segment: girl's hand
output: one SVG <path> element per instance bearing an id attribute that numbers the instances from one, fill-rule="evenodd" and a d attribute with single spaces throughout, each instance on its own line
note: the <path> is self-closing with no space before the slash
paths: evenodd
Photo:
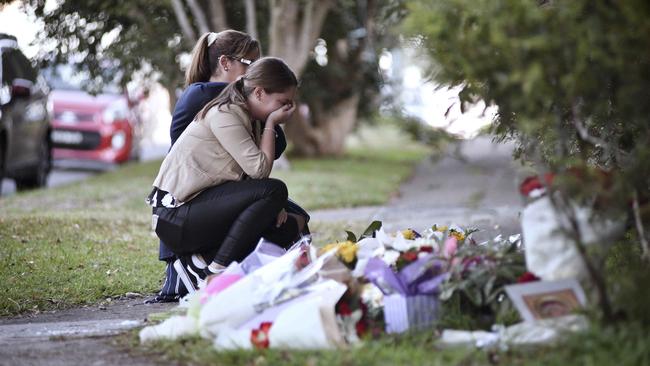
<path id="1" fill-rule="evenodd" d="M 266 120 L 274 125 L 274 126 L 287 120 L 292 114 L 296 108 L 296 104 L 292 102 L 284 105 L 276 110 L 270 113 Z"/>
<path id="2" fill-rule="evenodd" d="M 288 215 L 284 208 L 279 213 L 277 217 L 276 223 L 276 227 L 279 227 L 287 221 Z"/>

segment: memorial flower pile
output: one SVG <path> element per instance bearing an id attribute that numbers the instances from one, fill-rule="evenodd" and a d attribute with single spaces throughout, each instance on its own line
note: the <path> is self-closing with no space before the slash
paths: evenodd
<path id="1" fill-rule="evenodd" d="M 472 234 L 475 230 L 451 226 L 433 226 L 420 232 L 410 228 L 394 232 L 383 231 L 380 222 L 374 222 L 358 237 L 349 231 L 345 241 L 328 244 L 317 250 L 307 239 L 287 251 L 262 239 L 254 252 L 240 263 L 232 263 L 225 272 L 209 281 L 206 286 L 190 296 L 183 306 L 187 309 L 184 315 L 173 317 L 160 324 L 144 328 L 140 334 L 141 341 L 195 335 L 210 339 L 216 349 L 288 348 L 292 349 L 343 348 L 384 332 L 395 333 L 432 327 L 438 319 L 444 302 L 454 298 L 467 299 L 480 306 L 501 300 L 500 293 L 505 278 L 514 283 L 523 272 L 514 268 L 500 250 L 488 250 L 474 241 Z M 498 274 L 512 273 L 510 277 Z"/>

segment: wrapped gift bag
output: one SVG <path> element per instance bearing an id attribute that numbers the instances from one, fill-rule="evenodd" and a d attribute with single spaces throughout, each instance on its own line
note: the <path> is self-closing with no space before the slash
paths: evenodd
<path id="1" fill-rule="evenodd" d="M 438 299 L 436 295 L 421 295 L 407 296 L 400 294 L 392 294 L 384 297 L 384 315 L 387 333 L 401 333 L 410 330 L 417 330 L 431 327 L 437 318 L 439 305 Z"/>
<path id="2" fill-rule="evenodd" d="M 269 263 L 288 252 L 283 248 L 263 238 L 261 238 L 253 252 L 250 254 L 242 261 L 241 266 L 242 270 L 247 274 Z"/>

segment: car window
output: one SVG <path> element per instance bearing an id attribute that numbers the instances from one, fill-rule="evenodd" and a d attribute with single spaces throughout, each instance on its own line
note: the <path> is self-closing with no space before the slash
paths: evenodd
<path id="1" fill-rule="evenodd" d="M 18 50 L 9 50 L 2 53 L 2 65 L 3 69 L 2 72 L 3 84 L 7 85 L 11 85 L 12 81 L 17 78 L 29 80 L 34 83 L 36 82 L 37 73 L 30 64 L 28 59 Z"/>
<path id="2" fill-rule="evenodd" d="M 11 82 L 16 78 L 17 74 L 17 70 L 15 65 L 11 62 L 9 50 L 2 53 L 2 85 L 11 85 Z"/>
<path id="3" fill-rule="evenodd" d="M 2 73 L 0 75 L 0 105 L 4 105 L 8 103 L 11 99 L 11 88 L 10 90 L 11 81 L 16 77 L 16 73 L 13 67 L 9 64 L 8 59 L 8 52 L 2 51 L 0 53 L 1 69 Z"/>
<path id="4" fill-rule="evenodd" d="M 25 79 L 29 80 L 35 84 L 37 76 L 36 70 L 32 67 L 30 62 L 27 58 L 21 51 L 15 50 L 13 53 L 12 57 L 15 61 L 17 65 L 19 72 L 19 77 Z"/>

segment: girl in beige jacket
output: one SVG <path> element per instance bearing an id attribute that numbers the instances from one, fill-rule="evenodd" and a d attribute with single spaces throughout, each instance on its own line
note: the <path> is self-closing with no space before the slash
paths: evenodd
<path id="1" fill-rule="evenodd" d="M 153 227 L 160 239 L 181 258 L 173 266 L 190 292 L 209 274 L 219 272 L 232 261 L 240 261 L 249 254 L 262 236 L 278 245 L 289 246 L 295 238 L 303 225 L 283 210 L 287 200 L 287 189 L 284 183 L 276 179 L 269 178 L 275 154 L 275 126 L 287 120 L 295 109 L 294 99 L 298 82 L 295 75 L 281 59 L 266 57 L 254 62 L 239 80 L 231 84 L 216 98 L 205 106 L 176 142 L 165 159 L 153 184 L 154 188 L 147 201 L 153 206 Z"/>

